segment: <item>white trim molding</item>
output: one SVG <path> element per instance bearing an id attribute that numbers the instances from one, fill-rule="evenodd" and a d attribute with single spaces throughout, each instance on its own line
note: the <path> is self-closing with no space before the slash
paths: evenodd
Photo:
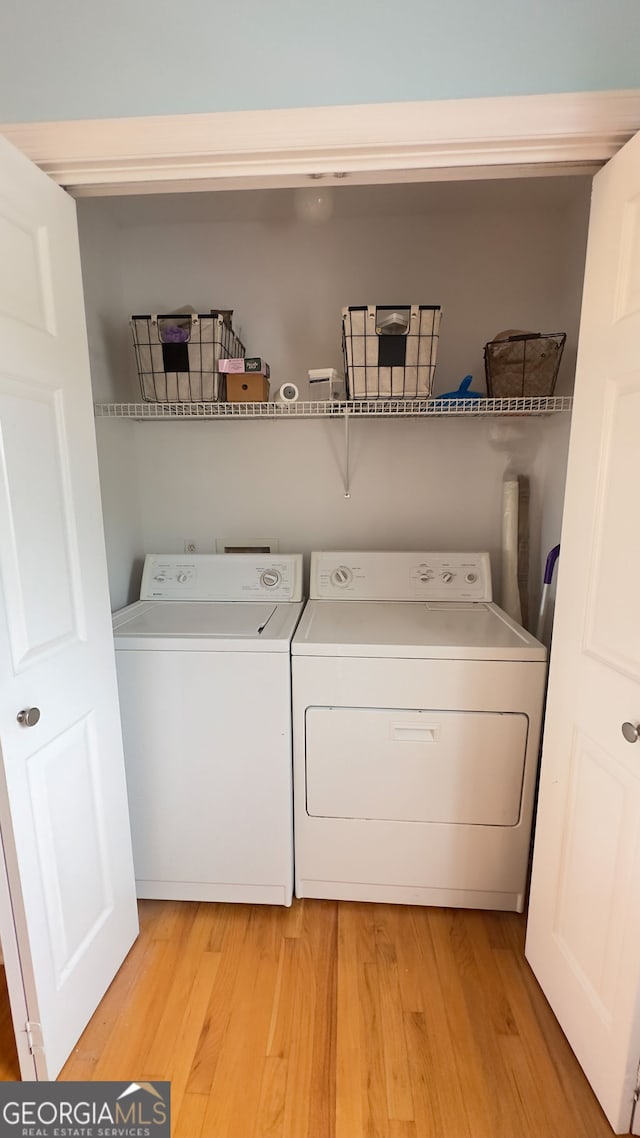
<path id="1" fill-rule="evenodd" d="M 76 195 L 298 185 L 318 176 L 333 184 L 347 178 L 353 183 L 481 176 L 567 169 L 595 169 L 613 155 L 640 127 L 640 90 L 631 90 L 331 107 L 318 107 L 153 117 L 0 125 L 0 132 L 55 180 Z"/>

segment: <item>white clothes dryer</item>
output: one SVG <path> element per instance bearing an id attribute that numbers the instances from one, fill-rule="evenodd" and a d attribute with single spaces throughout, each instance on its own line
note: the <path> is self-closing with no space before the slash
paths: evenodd
<path id="1" fill-rule="evenodd" d="M 545 648 L 492 602 L 489 554 L 313 552 L 309 599 L 292 644 L 296 894 L 302 896 L 522 911 L 525 898 L 546 669 Z"/>
<path id="2" fill-rule="evenodd" d="M 140 601 L 114 614 L 113 626 L 138 897 L 209 901 L 259 902 L 289 905 L 292 898 L 293 870 L 290 642 L 302 610 L 302 556 L 296 555 L 221 554 L 192 556 L 148 555 L 145 561 Z"/>

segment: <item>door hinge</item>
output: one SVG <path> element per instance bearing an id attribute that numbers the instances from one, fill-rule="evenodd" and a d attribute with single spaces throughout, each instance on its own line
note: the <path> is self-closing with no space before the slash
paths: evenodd
<path id="1" fill-rule="evenodd" d="M 41 1023 L 34 1021 L 26 1021 L 25 1030 L 30 1054 L 34 1055 L 36 1051 L 43 1051 L 44 1047 Z"/>

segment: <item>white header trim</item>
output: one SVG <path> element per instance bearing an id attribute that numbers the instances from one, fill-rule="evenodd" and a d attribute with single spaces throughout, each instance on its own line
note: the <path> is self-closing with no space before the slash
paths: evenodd
<path id="1" fill-rule="evenodd" d="M 506 172 L 551 165 L 590 167 L 607 161 L 640 127 L 640 90 L 349 106 L 5 125 L 0 131 L 59 184 L 69 187 L 77 195 L 86 194 L 297 185 L 316 175 L 334 183 L 348 177 L 351 182 L 427 179 L 436 176 L 478 177 L 478 168 L 501 168 Z"/>

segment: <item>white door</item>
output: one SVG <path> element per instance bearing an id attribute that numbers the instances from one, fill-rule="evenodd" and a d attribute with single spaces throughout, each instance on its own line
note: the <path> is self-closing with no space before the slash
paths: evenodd
<path id="1" fill-rule="evenodd" d="M 11 907 L 0 879 L 0 925 L 23 1077 L 54 1078 L 104 993 L 138 932 L 100 504 L 75 210 L 73 201 L 4 140 L 0 140 L 0 827 Z M 40 719 L 33 727 L 17 722 L 19 712 L 39 708 Z"/>
<path id="2" fill-rule="evenodd" d="M 595 177 L 565 506 L 526 949 L 527 957 L 615 1131 L 629 1129 L 640 1058 L 640 744 L 624 740 L 622 723 L 633 741 L 640 711 L 640 135 L 635 138 Z"/>

